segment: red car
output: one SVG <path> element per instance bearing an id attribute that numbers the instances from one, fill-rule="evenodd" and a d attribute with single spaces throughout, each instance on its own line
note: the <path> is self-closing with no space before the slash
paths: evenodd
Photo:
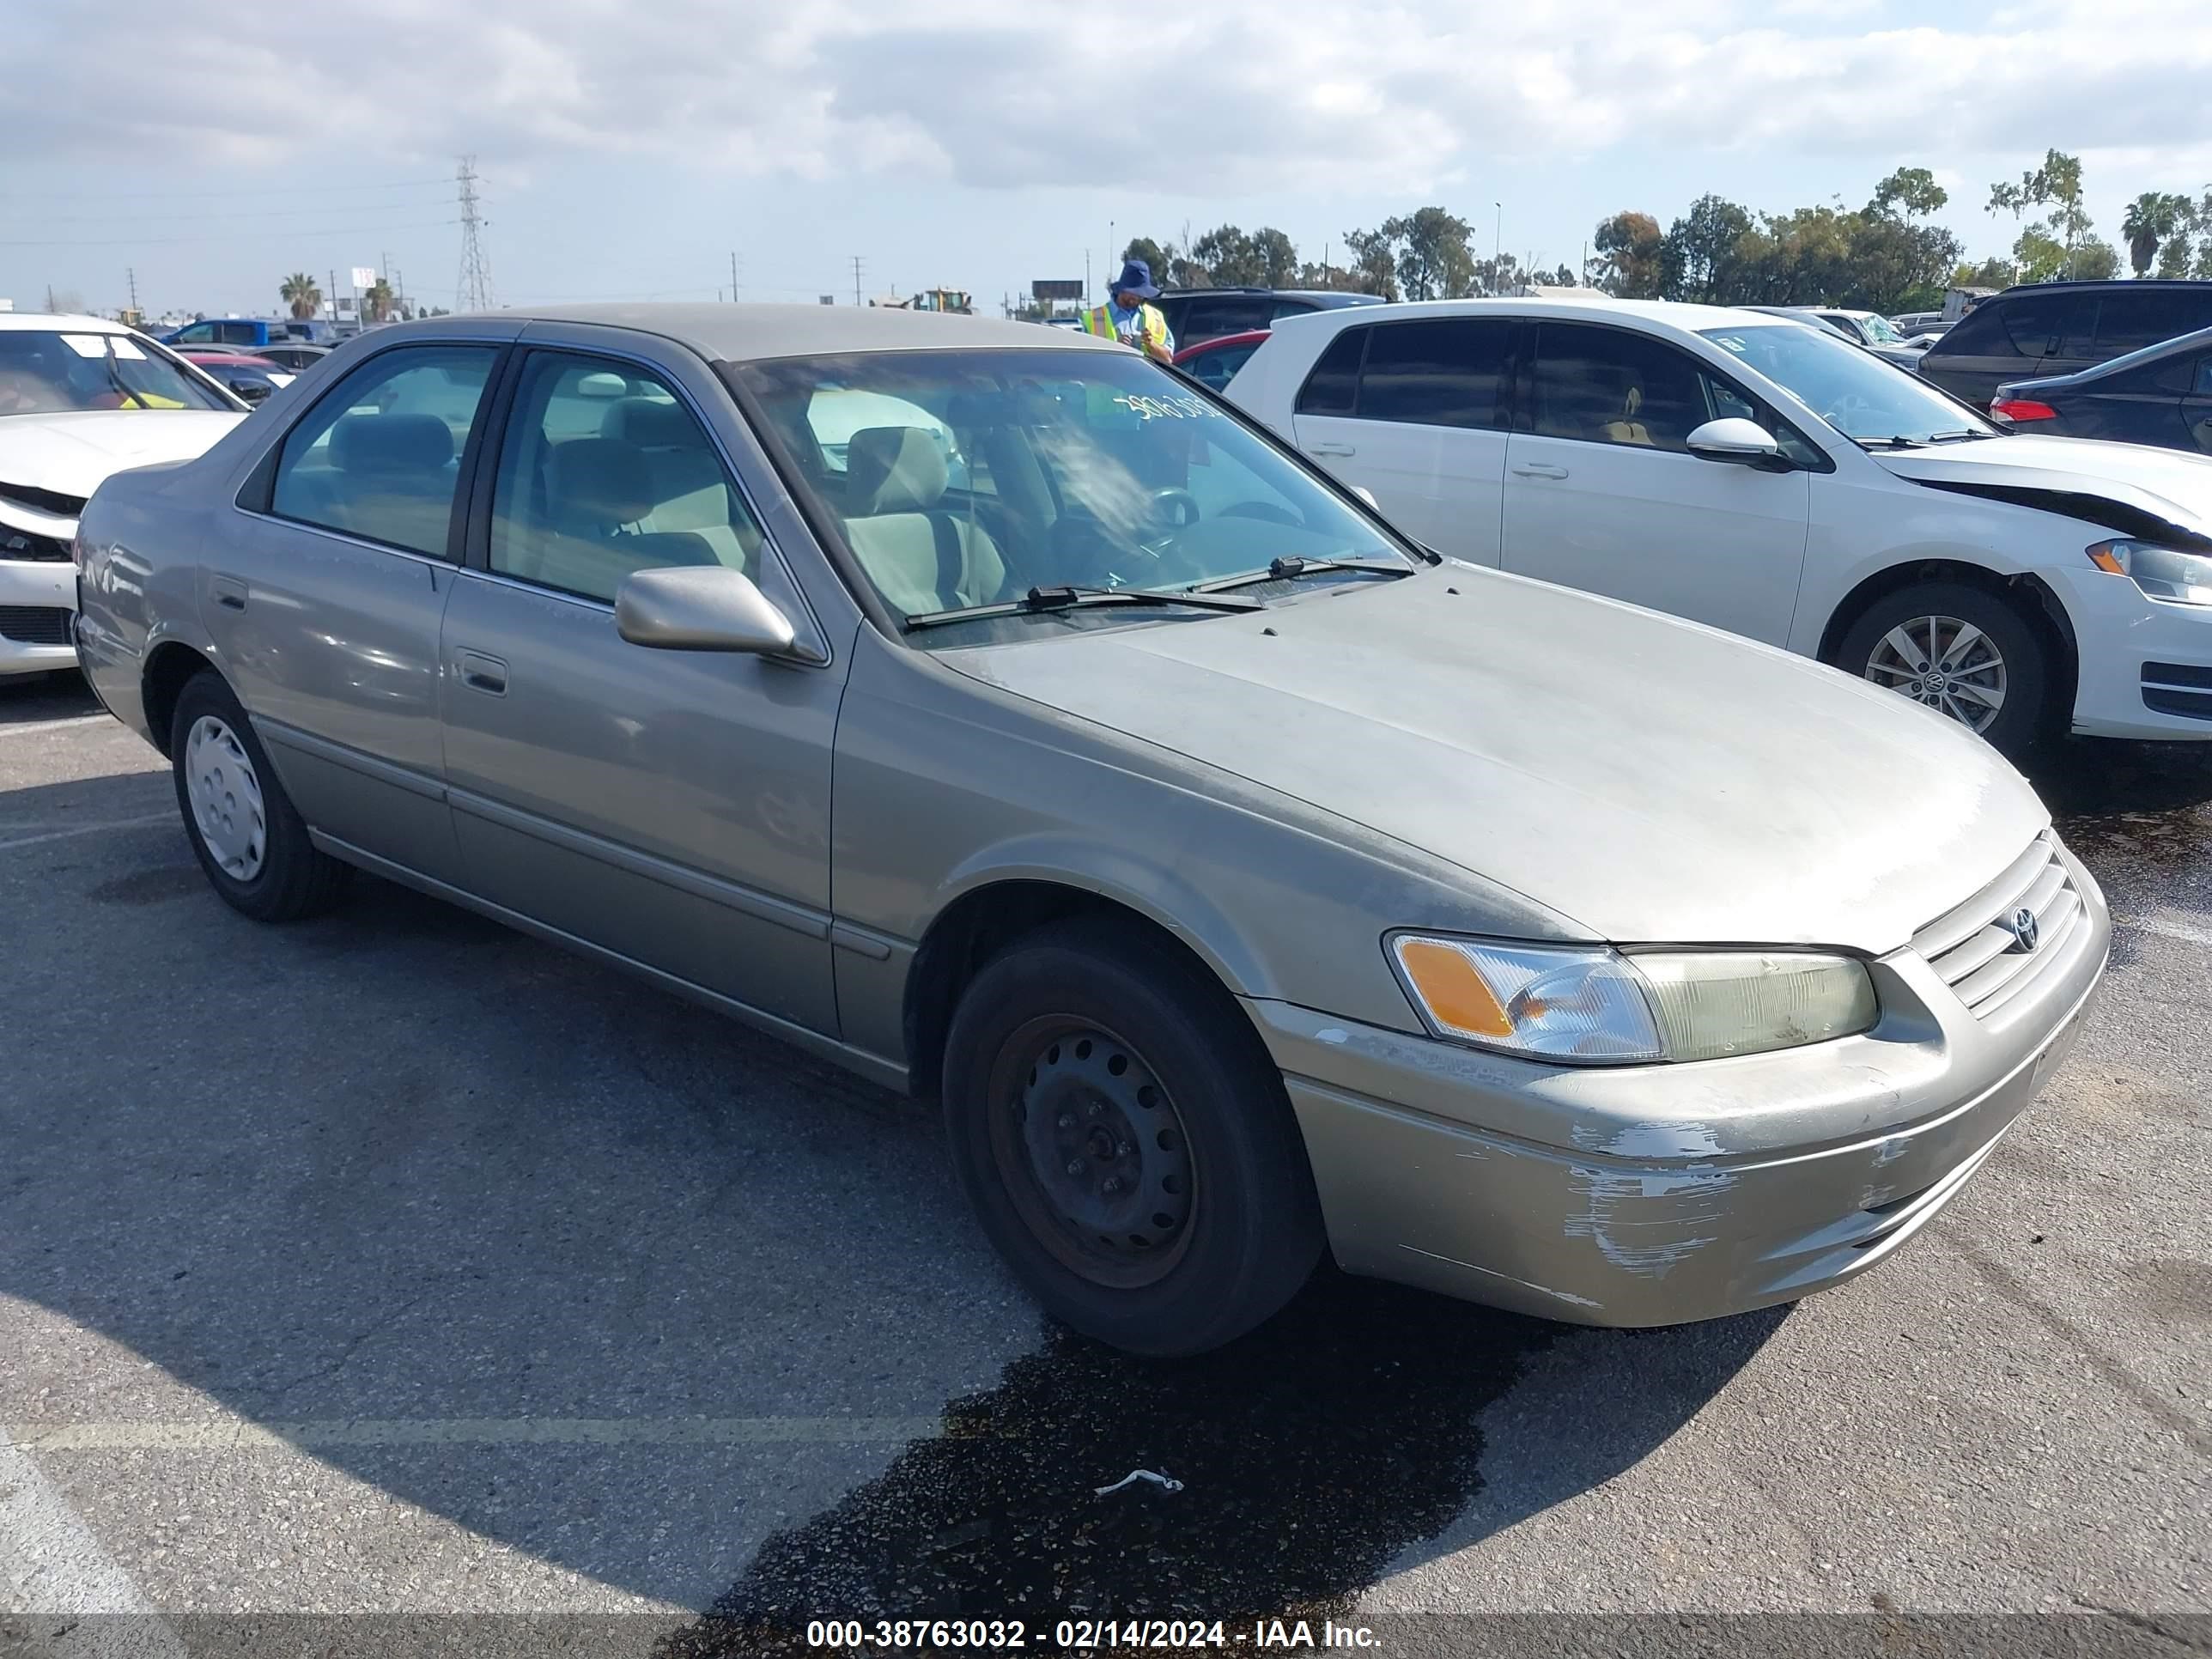
<path id="1" fill-rule="evenodd" d="M 1201 341 L 1176 352 L 1173 362 L 1214 392 L 1220 392 L 1257 348 L 1269 337 L 1269 330 L 1258 329 L 1220 336 Z"/>

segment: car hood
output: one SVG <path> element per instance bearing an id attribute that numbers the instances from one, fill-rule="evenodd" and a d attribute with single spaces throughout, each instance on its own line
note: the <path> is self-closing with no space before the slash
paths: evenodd
<path id="1" fill-rule="evenodd" d="M 1437 855 L 1535 901 L 1595 937 L 1615 941 L 1827 945 L 1884 953 L 1996 878 L 2049 821 L 2033 790 L 1994 750 L 1927 710 L 1804 659 L 1627 605 L 1454 562 L 1408 579 L 1311 591 L 1262 611 L 945 652 L 948 665 L 1015 694 L 1204 763 Z"/>
<path id="2" fill-rule="evenodd" d="M 1978 486 L 2006 492 L 2005 497 L 2039 504 L 2020 492 L 2046 492 L 2055 496 L 2088 496 L 2111 501 L 2202 534 L 2212 535 L 2212 459 L 2154 447 L 2098 440 L 2017 434 L 1999 438 L 1941 445 L 1918 450 L 1870 452 L 1874 459 L 1900 477 L 1942 487 Z M 2072 511 L 2063 499 L 2043 503 L 2054 511 Z"/>
<path id="3" fill-rule="evenodd" d="M 197 457 L 246 417 L 242 413 L 215 410 L 118 410 L 0 416 L 0 493 L 10 486 L 87 499 L 109 475 L 129 467 Z"/>

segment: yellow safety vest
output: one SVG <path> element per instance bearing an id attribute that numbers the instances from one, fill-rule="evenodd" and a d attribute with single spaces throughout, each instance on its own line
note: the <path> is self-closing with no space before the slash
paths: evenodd
<path id="1" fill-rule="evenodd" d="M 1139 306 L 1138 312 L 1140 327 L 1147 346 L 1167 347 L 1168 330 L 1163 313 L 1149 303 Z M 1082 315 L 1085 332 L 1107 338 L 1118 338 L 1120 334 L 1115 324 L 1110 303 L 1087 309 Z"/>

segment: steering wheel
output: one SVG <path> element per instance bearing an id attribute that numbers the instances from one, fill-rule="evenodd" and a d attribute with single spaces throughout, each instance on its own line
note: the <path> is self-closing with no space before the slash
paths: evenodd
<path id="1" fill-rule="evenodd" d="M 1200 504 L 1188 489 L 1178 486 L 1163 486 L 1152 491 L 1145 507 L 1144 520 L 1147 525 L 1170 533 L 1194 526 L 1203 514 Z"/>
<path id="2" fill-rule="evenodd" d="M 1873 404 L 1863 394 L 1853 392 L 1840 398 L 1821 411 L 1822 418 L 1844 431 L 1850 432 L 1853 429 L 1852 422 L 1860 416 L 1873 415 L 1875 411 Z"/>

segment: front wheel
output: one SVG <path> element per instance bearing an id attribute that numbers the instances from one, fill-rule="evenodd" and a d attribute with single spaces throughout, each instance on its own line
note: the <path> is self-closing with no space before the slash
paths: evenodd
<path id="1" fill-rule="evenodd" d="M 1960 583 L 1928 581 L 1878 598 L 1848 630 L 1838 648 L 1837 665 L 1947 715 L 2011 757 L 2027 752 L 2044 732 L 2050 652 L 2041 632 L 2010 600 L 1980 588 Z"/>
<path id="2" fill-rule="evenodd" d="M 1226 1343 L 1275 1313 L 1308 1279 L 1322 1249 L 1322 1228 L 1310 1170 L 1282 1083 L 1245 1017 L 1216 981 L 1136 928 L 1095 922 L 1053 927 L 1018 941 L 984 967 L 962 997 L 947 1041 L 942 1091 L 954 1165 L 988 1237 L 1048 1311 L 1081 1333 L 1127 1351 L 1158 1356 L 1197 1353 Z"/>

